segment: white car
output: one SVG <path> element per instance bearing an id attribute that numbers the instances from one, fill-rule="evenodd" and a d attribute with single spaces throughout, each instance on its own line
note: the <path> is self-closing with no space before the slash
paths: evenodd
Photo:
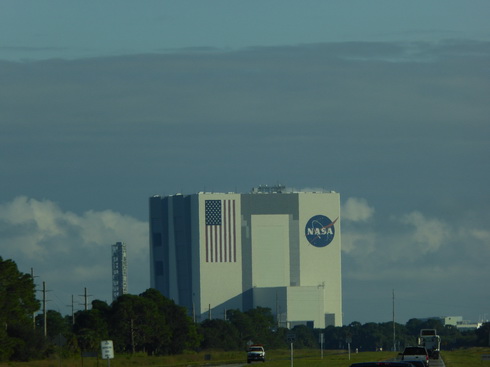
<path id="1" fill-rule="evenodd" d="M 415 361 L 420 361 L 424 362 L 425 366 L 428 367 L 429 365 L 429 356 L 427 351 L 425 347 L 415 346 L 410 346 L 405 348 L 404 352 L 402 354 L 402 361 L 406 362 Z"/>
<path id="2" fill-rule="evenodd" d="M 247 353 L 247 363 L 251 363 L 253 361 L 260 361 L 265 362 L 265 351 L 263 346 L 261 345 L 251 345 L 248 350 Z"/>

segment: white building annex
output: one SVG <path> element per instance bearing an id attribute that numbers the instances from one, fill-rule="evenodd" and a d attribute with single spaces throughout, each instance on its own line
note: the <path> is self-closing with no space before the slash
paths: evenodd
<path id="1" fill-rule="evenodd" d="M 150 271 L 151 287 L 160 291 L 163 295 L 188 308 L 189 312 L 198 322 L 208 318 L 224 318 L 226 310 L 237 309 L 244 311 L 260 306 L 270 308 L 279 326 L 290 328 L 300 323 L 320 329 L 330 325 L 342 326 L 341 249 L 340 216 L 340 195 L 335 192 L 284 192 L 284 186 L 271 187 L 260 187 L 247 194 L 231 193 L 200 193 L 188 195 L 154 196 L 149 199 L 150 213 Z"/>

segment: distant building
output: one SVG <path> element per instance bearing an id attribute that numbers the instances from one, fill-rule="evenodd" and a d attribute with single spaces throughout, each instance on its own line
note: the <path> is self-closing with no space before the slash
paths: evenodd
<path id="1" fill-rule="evenodd" d="M 419 320 L 426 321 L 430 319 L 437 320 L 441 321 L 444 326 L 453 326 L 462 331 L 465 330 L 472 330 L 477 329 L 482 326 L 483 322 L 475 322 L 464 320 L 462 316 L 445 316 L 441 317 L 432 317 L 424 319 Z"/>
<path id="2" fill-rule="evenodd" d="M 149 199 L 150 219 L 150 272 L 151 286 L 181 306 L 185 306 L 197 322 L 209 318 L 224 318 L 227 309 L 238 309 L 244 311 L 260 306 L 270 308 L 279 326 L 290 327 L 301 324 L 321 329 L 329 325 L 342 326 L 340 202 L 339 194 L 334 192 L 284 192 L 284 186 L 260 186 L 248 194 L 230 193 L 200 193 L 188 195 L 154 196 Z"/>
<path id="3" fill-rule="evenodd" d="M 463 320 L 463 321 L 457 324 L 456 327 L 457 329 L 461 331 L 474 330 L 479 328 L 484 324 L 480 322 L 474 322 L 466 320 Z"/>
<path id="4" fill-rule="evenodd" d="M 461 316 L 444 316 L 446 317 L 441 317 L 440 319 L 446 327 L 446 325 L 449 325 L 455 326 L 459 323 L 463 322 L 463 317 Z"/>
<path id="5" fill-rule="evenodd" d="M 443 323 L 446 327 L 446 325 L 451 325 L 456 327 L 457 329 L 462 331 L 467 330 L 473 330 L 477 329 L 482 326 L 482 322 L 474 322 L 466 320 L 464 320 L 462 316 L 445 316 L 447 317 L 442 317 Z"/>
<path id="6" fill-rule="evenodd" d="M 112 246 L 112 297 L 114 302 L 119 296 L 128 293 L 127 286 L 127 265 L 126 246 L 123 242 L 118 242 Z"/>

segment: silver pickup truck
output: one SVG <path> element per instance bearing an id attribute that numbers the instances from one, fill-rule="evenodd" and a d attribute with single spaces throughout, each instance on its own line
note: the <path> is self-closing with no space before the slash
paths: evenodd
<path id="1" fill-rule="evenodd" d="M 410 346 L 405 348 L 404 353 L 403 351 L 401 360 L 405 362 L 416 361 L 422 361 L 425 365 L 427 367 L 429 366 L 429 356 L 427 351 L 425 347 L 415 346 L 417 347 L 415 347 Z"/>

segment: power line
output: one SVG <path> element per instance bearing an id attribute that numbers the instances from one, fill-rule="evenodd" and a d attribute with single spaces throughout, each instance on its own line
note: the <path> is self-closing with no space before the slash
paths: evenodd
<path id="1" fill-rule="evenodd" d="M 83 306 L 84 304 L 84 310 L 87 311 L 88 309 L 88 297 L 90 297 L 93 295 L 88 295 L 87 293 L 87 289 L 85 286 L 84 291 L 84 295 L 80 295 L 78 296 L 84 297 L 84 301 Z"/>

